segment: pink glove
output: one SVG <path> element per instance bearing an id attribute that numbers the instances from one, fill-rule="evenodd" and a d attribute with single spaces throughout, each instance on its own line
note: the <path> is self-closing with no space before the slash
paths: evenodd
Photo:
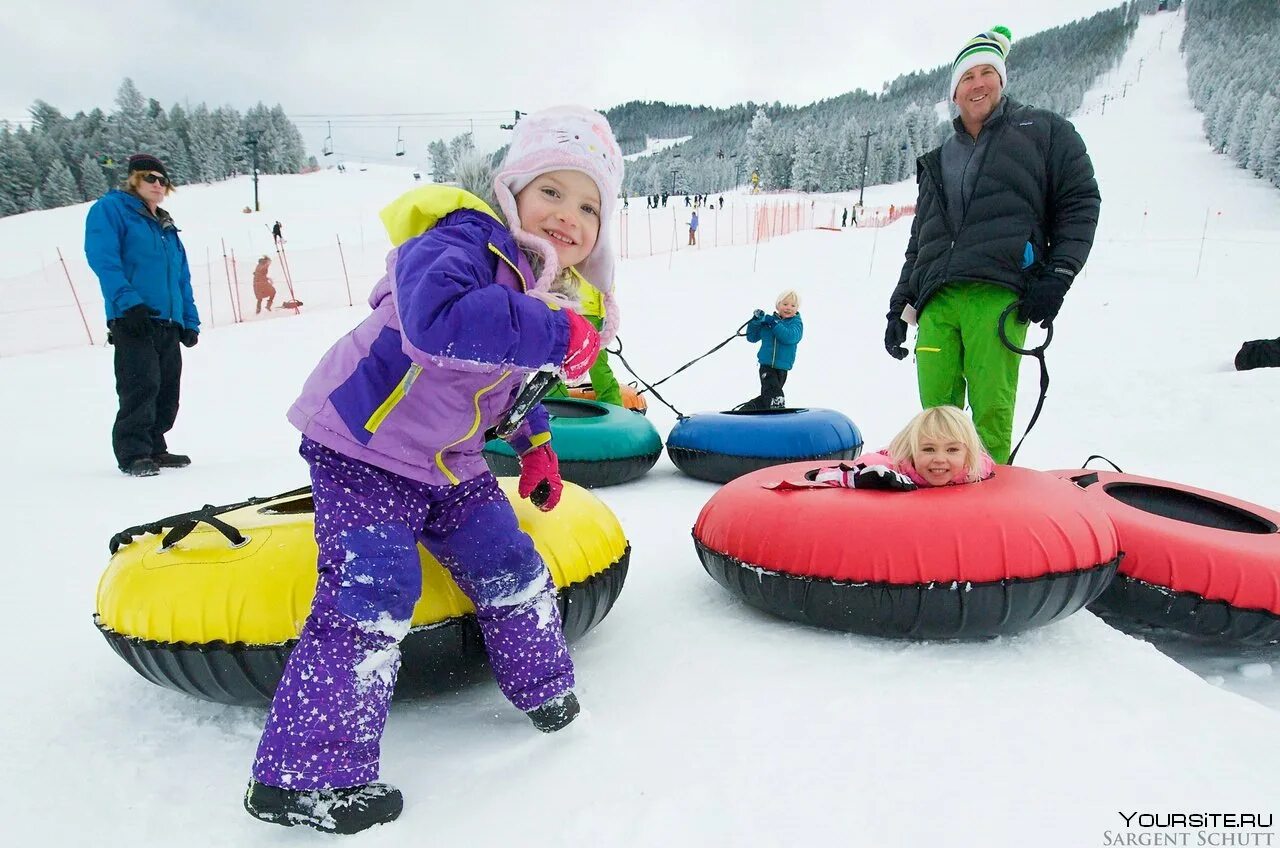
<path id="1" fill-rule="evenodd" d="M 598 332 L 587 320 L 571 310 L 564 310 L 569 323 L 569 334 L 567 352 L 563 362 L 562 369 L 566 380 L 572 382 L 586 375 L 594 363 L 599 353 L 600 341 Z"/>
<path id="2" fill-rule="evenodd" d="M 563 489 L 563 483 L 559 470 L 557 456 L 549 444 L 543 444 L 527 452 L 520 457 L 521 471 L 518 487 L 519 497 L 528 499 L 541 511 L 548 512 L 555 508 L 561 497 Z"/>

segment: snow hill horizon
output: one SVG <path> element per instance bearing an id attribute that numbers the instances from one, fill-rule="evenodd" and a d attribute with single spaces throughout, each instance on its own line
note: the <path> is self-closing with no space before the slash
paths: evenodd
<path id="1" fill-rule="evenodd" d="M 538 735 L 489 682 L 392 707 L 381 774 L 406 794 L 402 819 L 351 839 L 357 845 L 686 846 L 1107 846 L 1184 833 L 1195 846 L 1199 834 L 1257 835 L 1272 845 L 1275 829 L 1145 828 L 1127 814 L 1276 813 L 1280 784 L 1280 654 L 1274 649 L 1175 659 L 1083 611 L 1049 627 L 977 644 L 917 643 L 866 638 L 800 626 L 750 610 L 704 574 L 688 533 L 715 485 L 681 476 L 665 456 L 643 479 L 594 492 L 619 518 L 633 549 L 627 584 L 609 618 L 572 647 L 585 714 L 562 734 Z M 82 296 L 97 287 L 78 254 L 86 205 L 0 220 L 0 252 L 15 278 L 1 281 L 0 343 L 14 338 L 35 352 L 0 357 L 10 493 L 0 527 L 11 546 L 2 658 L 10 697 L 0 700 L 6 759 L 0 790 L 13 809 L 3 830 L 10 845 L 257 846 L 317 844 L 323 837 L 255 822 L 239 806 L 265 711 L 210 704 L 149 684 L 117 658 L 90 622 L 110 535 L 127 526 L 194 507 L 286 491 L 307 482 L 285 411 L 322 352 L 363 317 L 385 245 L 376 211 L 414 184 L 408 171 L 349 170 L 263 179 L 264 212 L 247 216 L 248 181 L 182 189 L 170 205 L 193 259 L 199 307 L 216 297 L 199 346 L 184 353 L 183 406 L 169 444 L 194 458 L 192 467 L 137 481 L 116 471 L 108 439 L 116 405 L 100 302 L 86 304 L 95 346 L 86 343 L 52 247 L 60 246 Z M 1280 297 L 1271 268 L 1280 242 L 1280 195 L 1207 147 L 1178 48 L 1182 15 L 1144 16 L 1124 59 L 1089 92 L 1075 122 L 1090 149 L 1103 195 L 1102 218 L 1092 257 L 1066 301 L 1047 360 L 1053 381 L 1042 417 L 1019 454 L 1019 464 L 1047 471 L 1102 453 L 1128 471 L 1216 490 L 1278 508 L 1280 484 L 1271 455 L 1280 416 L 1280 369 L 1234 372 L 1230 362 L 1241 341 L 1280 334 Z M 706 351 L 786 287 L 800 289 L 806 330 L 787 389 L 789 404 L 840 409 L 860 426 L 870 450 L 883 445 L 918 408 L 913 363 L 892 361 L 882 349 L 883 317 L 910 230 L 909 218 L 883 228 L 803 231 L 764 242 L 624 258 L 618 269 L 626 358 L 651 381 Z M 238 255 L 272 253 L 268 225 L 282 219 L 303 311 L 231 323 L 219 241 L 235 242 Z M 736 341 L 661 388 L 683 412 L 727 408 L 757 392 L 753 348 Z M 1039 374 L 1031 361 L 1022 368 L 1017 434 L 1034 408 Z M 869 207 L 914 202 L 911 182 L 866 191 Z M 74 347 L 41 350 L 40 335 L 67 327 Z M 335 245 L 345 246 L 354 305 L 348 308 Z M 648 415 L 665 437 L 676 416 L 655 402 Z M 660 219 L 672 231 L 685 220 L 682 202 Z M 853 201 L 845 196 L 811 199 L 834 210 Z M 741 209 L 755 200 L 725 195 Z"/>

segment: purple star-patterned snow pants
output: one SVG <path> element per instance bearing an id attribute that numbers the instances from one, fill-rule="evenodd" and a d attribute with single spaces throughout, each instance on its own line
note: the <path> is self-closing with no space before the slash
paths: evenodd
<path id="1" fill-rule="evenodd" d="M 453 486 L 430 486 L 349 458 L 305 438 L 300 452 L 310 465 L 314 499 L 319 578 L 312 608 L 276 692 L 254 763 L 253 778 L 265 784 L 299 790 L 347 787 L 369 783 L 378 777 L 380 742 L 400 661 L 399 644 L 409 630 L 412 610 L 423 589 L 417 541 L 432 552 L 474 604 L 490 662 L 502 693 L 520 710 L 527 711 L 571 690 L 575 682 L 549 571 L 528 536 L 520 530 L 512 507 L 491 473 Z"/>

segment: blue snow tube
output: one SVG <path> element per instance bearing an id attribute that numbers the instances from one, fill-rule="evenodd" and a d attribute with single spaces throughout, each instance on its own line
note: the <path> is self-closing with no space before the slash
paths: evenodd
<path id="1" fill-rule="evenodd" d="M 542 401 L 549 415 L 552 445 L 557 455 L 563 479 L 587 488 L 603 487 L 627 482 L 643 475 L 655 464 L 662 451 L 662 440 L 654 425 L 646 418 L 622 407 L 591 400 L 571 398 L 557 398 Z M 483 454 L 492 472 L 498 476 L 518 476 L 520 472 L 519 460 L 512 448 L 502 439 L 491 439 L 484 447 Z"/>
<path id="2" fill-rule="evenodd" d="M 797 461 L 854 459 L 862 452 L 863 440 L 860 431 L 848 417 L 834 410 L 817 408 L 786 408 L 780 409 L 699 413 L 678 421 L 667 439 L 667 451 L 675 465 L 686 474 L 701 479 L 722 483 L 764 467 Z"/>

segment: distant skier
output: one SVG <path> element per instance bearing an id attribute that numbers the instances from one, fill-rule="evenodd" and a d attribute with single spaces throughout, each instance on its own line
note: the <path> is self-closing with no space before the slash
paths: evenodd
<path id="1" fill-rule="evenodd" d="M 276 294 L 276 290 L 271 279 L 268 275 L 270 263 L 270 258 L 264 254 L 258 261 L 253 273 L 252 280 L 253 290 L 256 301 L 255 314 L 260 314 L 263 307 L 263 301 L 266 300 L 266 310 L 271 311 Z"/>
<path id="2" fill-rule="evenodd" d="M 282 227 L 281 221 L 276 220 L 272 228 L 272 235 L 274 243 L 278 246 L 283 244 Z"/>
<path id="3" fill-rule="evenodd" d="M 697 243 L 696 237 L 699 223 L 698 212 L 697 214 L 696 208 L 691 214 L 691 218 L 689 224 L 689 239 L 688 244 L 694 247 Z"/>

